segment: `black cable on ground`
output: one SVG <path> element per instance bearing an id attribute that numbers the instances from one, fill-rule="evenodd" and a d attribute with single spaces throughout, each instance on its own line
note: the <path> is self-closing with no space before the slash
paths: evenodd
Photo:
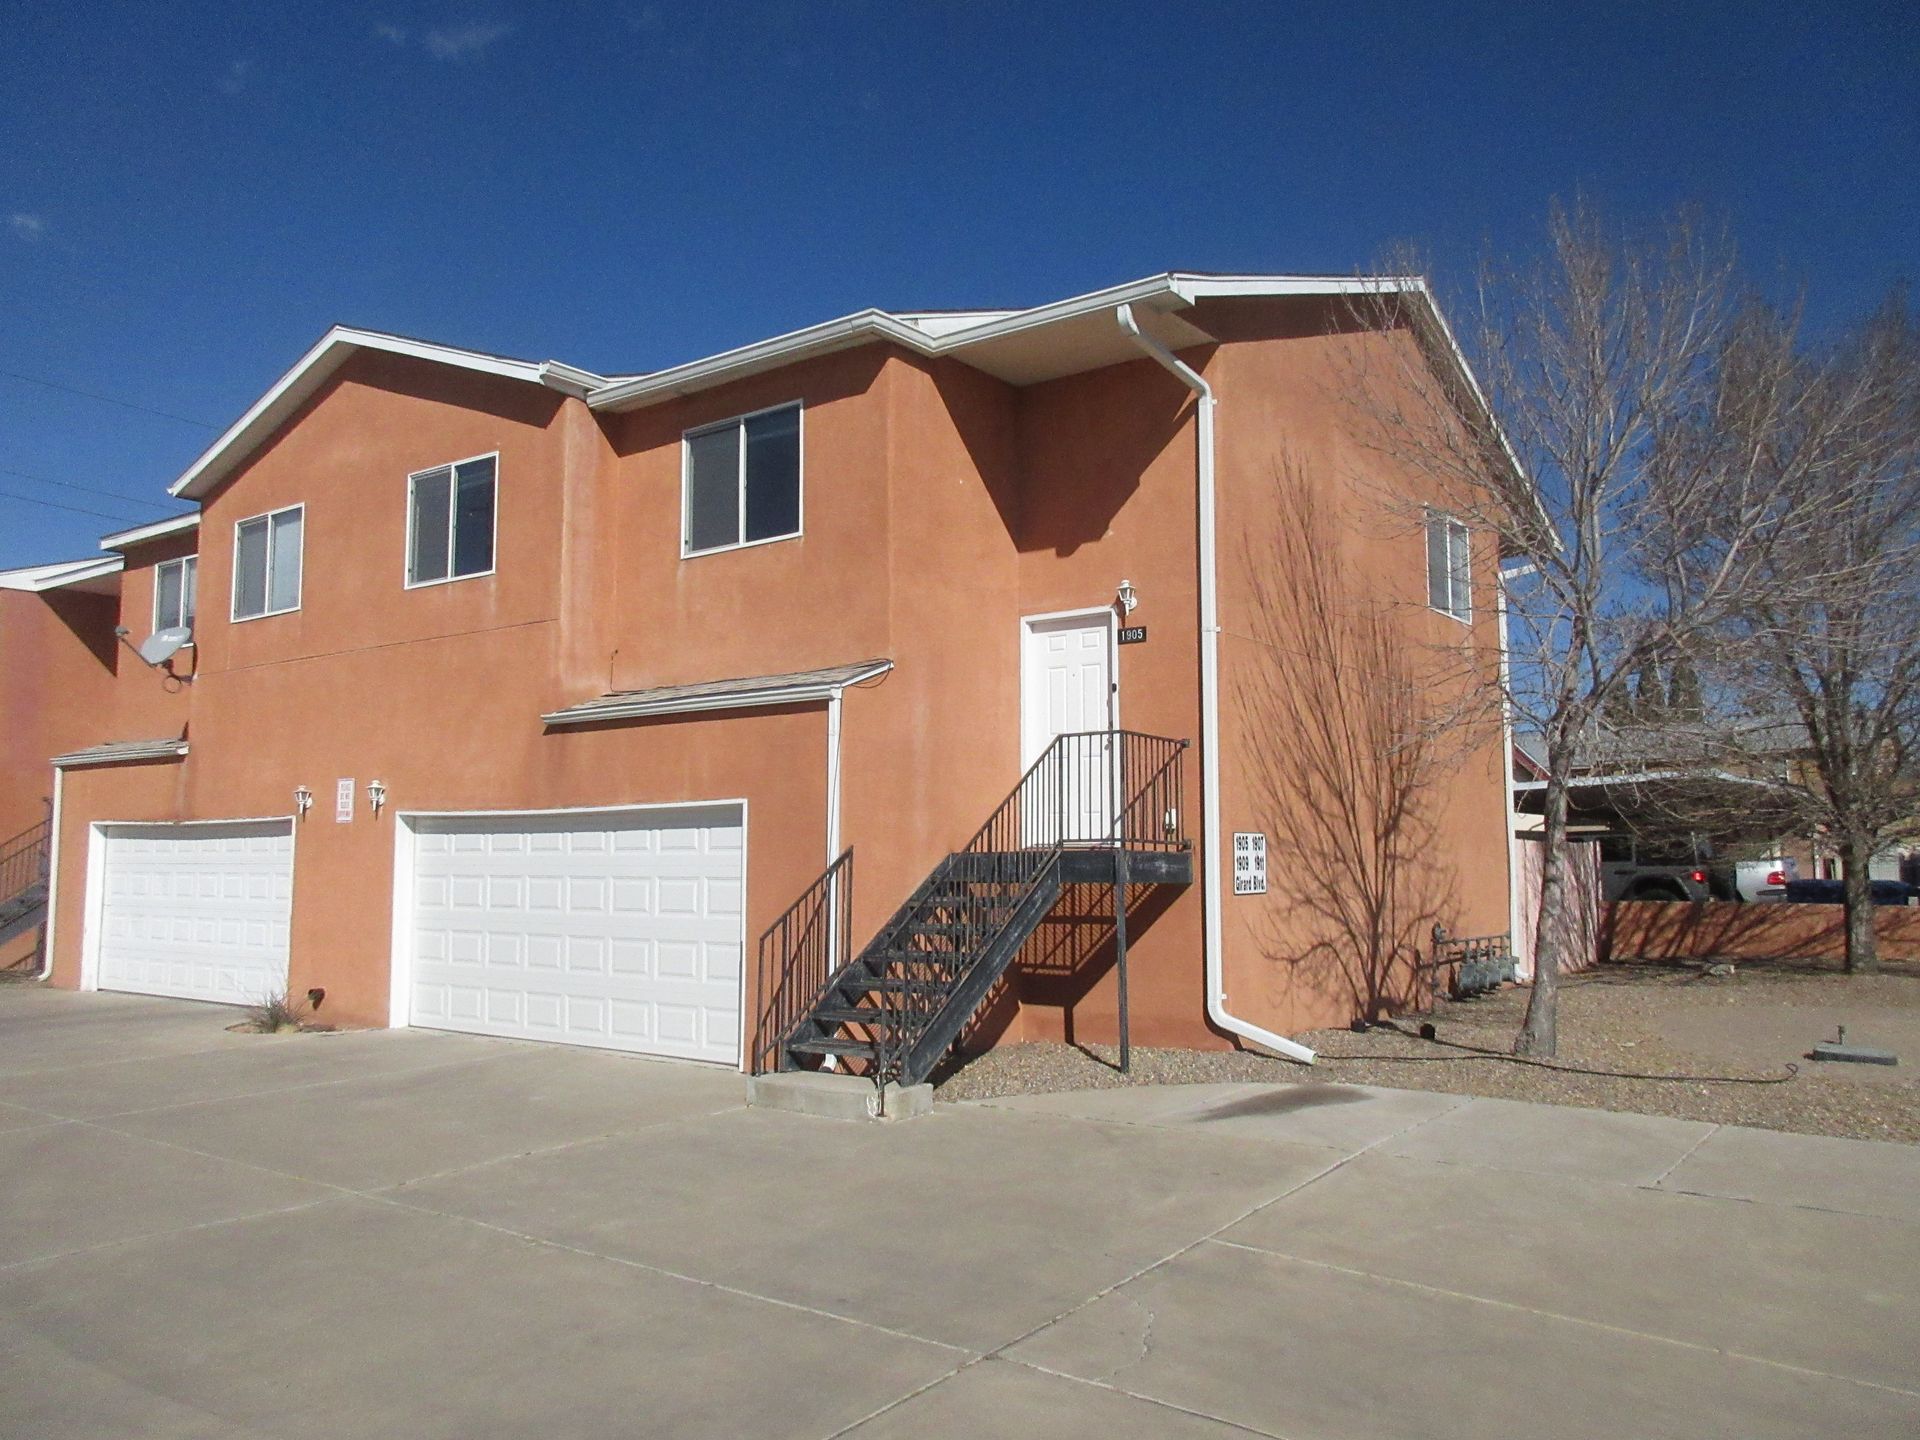
<path id="1" fill-rule="evenodd" d="M 1409 1039 L 1420 1039 L 1469 1053 L 1438 1056 L 1401 1055 L 1324 1055 L 1327 1060 L 1359 1060 L 1395 1063 L 1433 1063 L 1451 1061 L 1491 1060 L 1564 1073 L 1606 1078 L 1694 1083 L 1769 1085 L 1786 1083 L 1796 1078 L 1800 1067 L 1788 1062 L 1783 1075 L 1755 1077 L 1628 1072 L 1572 1065 L 1499 1051 L 1440 1038 L 1420 1036 L 1390 1021 L 1378 1021 L 1372 1027 L 1388 1029 Z"/>

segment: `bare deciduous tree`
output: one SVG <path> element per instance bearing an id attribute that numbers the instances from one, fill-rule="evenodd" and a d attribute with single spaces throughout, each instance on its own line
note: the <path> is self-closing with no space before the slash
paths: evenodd
<path id="1" fill-rule="evenodd" d="M 1871 858 L 1894 842 L 1920 838 L 1920 432 L 1920 330 L 1902 295 L 1895 294 L 1860 331 L 1817 353 L 1803 346 L 1792 318 L 1754 307 L 1731 332 L 1717 367 L 1714 402 L 1672 439 L 1673 463 L 1710 477 L 1709 503 L 1694 515 L 1673 517 L 1684 586 L 1734 563 L 1744 572 L 1740 601 L 1694 638 L 1712 700 L 1711 738 L 1720 767 L 1767 785 L 1806 831 L 1820 833 L 1844 861 L 1848 970 L 1879 968 L 1868 875 Z"/>
<path id="2" fill-rule="evenodd" d="M 1568 902 L 1568 791 L 1583 743 L 1625 706 L 1634 680 L 1724 613 L 1744 583 L 1748 554 L 1742 542 L 1774 512 L 1756 505 L 1731 524 L 1716 566 L 1676 518 L 1688 516 L 1724 488 L 1712 467 L 1680 465 L 1676 437 L 1712 406 L 1712 368 L 1733 322 L 1731 247 L 1682 218 L 1649 240 L 1618 240 L 1595 212 L 1578 205 L 1551 212 L 1543 257 L 1529 265 L 1489 264 L 1464 314 L 1463 347 L 1474 374 L 1457 368 L 1452 385 L 1434 386 L 1432 369 L 1446 373 L 1454 339 L 1421 300 L 1386 288 L 1362 301 L 1370 320 L 1403 324 L 1410 338 L 1395 366 L 1370 361 L 1345 379 L 1360 433 L 1377 457 L 1417 474 L 1434 507 L 1495 538 L 1505 562 L 1509 634 L 1508 700 L 1515 723 L 1538 731 L 1545 750 L 1543 876 L 1532 995 L 1516 1052 L 1550 1057 L 1556 1050 L 1557 941 Z"/>

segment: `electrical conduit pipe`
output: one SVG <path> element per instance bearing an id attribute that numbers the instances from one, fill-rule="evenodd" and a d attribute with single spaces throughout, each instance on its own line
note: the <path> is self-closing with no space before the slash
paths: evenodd
<path id="1" fill-rule="evenodd" d="M 1216 554 L 1214 393 L 1204 378 L 1140 328 L 1128 303 L 1115 307 L 1116 322 L 1134 344 L 1196 394 L 1197 434 L 1198 550 L 1202 791 L 1203 913 L 1206 1003 L 1208 1018 L 1221 1029 L 1302 1063 L 1313 1064 L 1317 1054 L 1310 1048 L 1233 1015 L 1226 1008 L 1222 956 L 1222 835 L 1220 811 L 1219 710 L 1219 637 Z"/>

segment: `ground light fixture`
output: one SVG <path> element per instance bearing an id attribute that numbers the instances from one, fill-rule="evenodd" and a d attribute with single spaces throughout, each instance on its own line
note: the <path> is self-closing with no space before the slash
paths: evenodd
<path id="1" fill-rule="evenodd" d="M 369 803 L 376 815 L 380 812 L 385 802 L 387 792 L 387 788 L 384 783 L 376 779 L 369 782 L 365 789 Z"/>

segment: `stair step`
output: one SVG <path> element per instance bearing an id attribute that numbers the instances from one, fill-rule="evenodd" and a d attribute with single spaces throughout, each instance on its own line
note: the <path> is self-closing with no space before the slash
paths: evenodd
<path id="1" fill-rule="evenodd" d="M 823 1006 L 814 1010 L 808 1018 L 825 1024 L 836 1025 L 861 1025 L 869 1027 L 891 1027 L 892 1021 L 886 1013 L 872 1007 L 854 1006 Z"/>
<path id="2" fill-rule="evenodd" d="M 790 1041 L 786 1046 L 786 1050 L 799 1053 L 873 1059 L 876 1053 L 874 1042 L 833 1038 L 810 1038 Z"/>

